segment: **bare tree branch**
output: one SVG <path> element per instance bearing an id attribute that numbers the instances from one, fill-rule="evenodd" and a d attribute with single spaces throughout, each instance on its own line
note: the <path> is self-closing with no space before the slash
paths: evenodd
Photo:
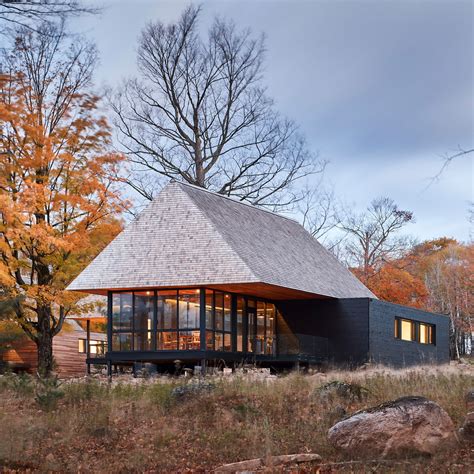
<path id="1" fill-rule="evenodd" d="M 429 188 L 433 183 L 439 181 L 440 177 L 454 160 L 461 157 L 472 154 L 474 153 L 474 148 L 468 149 L 464 149 L 459 146 L 457 151 L 449 154 L 447 153 L 442 156 L 443 162 L 441 167 L 437 173 L 429 179 L 429 182 L 426 187 L 425 190 Z"/>
<path id="2" fill-rule="evenodd" d="M 81 0 L 0 0 L 0 32 L 2 32 L 2 26 L 10 25 L 16 27 L 20 26 L 25 27 L 34 31 L 38 30 L 37 26 L 42 23 L 58 19 L 63 19 L 69 16 L 74 16 L 84 14 L 94 14 L 99 12 L 101 8 L 93 7 L 86 7 Z"/>
<path id="3" fill-rule="evenodd" d="M 306 176 L 321 172 L 325 165 L 315 154 L 310 152 L 296 125 L 278 114 L 271 99 L 267 97 L 262 82 L 262 66 L 264 51 L 264 37 L 252 37 L 250 30 L 238 31 L 234 24 L 217 19 L 213 22 L 205 39 L 198 35 L 199 8 L 188 7 L 176 24 L 166 25 L 160 22 L 150 23 L 143 30 L 138 49 L 139 78 L 126 81 L 110 99 L 118 132 L 118 139 L 128 157 L 131 172 L 124 180 L 144 198 L 151 199 L 156 191 L 149 185 L 168 179 L 176 179 L 259 205 L 274 208 L 285 207 L 301 198 L 300 181 Z M 152 175 L 155 179 L 143 179 Z"/>
<path id="4" fill-rule="evenodd" d="M 347 258 L 350 264 L 360 270 L 362 279 L 365 284 L 380 268 L 385 261 L 392 260 L 401 256 L 403 252 L 408 248 L 409 238 L 405 236 L 397 236 L 398 231 L 410 222 L 414 222 L 413 213 L 409 211 L 400 210 L 392 199 L 384 197 L 373 200 L 365 212 L 358 214 L 348 210 L 339 227 L 348 233 L 349 239 L 345 247 Z"/>

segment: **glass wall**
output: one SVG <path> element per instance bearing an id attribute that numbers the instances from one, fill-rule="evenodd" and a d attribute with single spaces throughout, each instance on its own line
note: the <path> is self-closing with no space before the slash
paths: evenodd
<path id="1" fill-rule="evenodd" d="M 200 290 L 162 290 L 158 291 L 130 292 L 112 293 L 112 351 L 136 351 L 193 349 L 200 350 L 199 316 L 200 312 Z M 156 311 L 156 327 L 154 315 Z"/>
<path id="2" fill-rule="evenodd" d="M 140 351 L 201 350 L 200 316 L 201 308 L 201 289 L 181 289 L 173 290 L 122 292 L 113 293 L 111 297 L 112 310 L 111 315 L 112 351 Z M 275 355 L 275 328 L 276 308 L 272 303 L 216 290 L 207 289 L 203 291 L 205 298 L 204 305 L 205 333 L 204 350 L 244 352 L 261 355 Z"/>
<path id="3" fill-rule="evenodd" d="M 232 298 L 231 294 L 212 290 L 206 290 L 206 347 L 208 350 L 225 351 L 232 351 Z"/>

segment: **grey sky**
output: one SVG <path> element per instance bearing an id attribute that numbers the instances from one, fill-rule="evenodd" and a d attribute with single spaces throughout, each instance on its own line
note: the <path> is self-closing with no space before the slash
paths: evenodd
<path id="1" fill-rule="evenodd" d="M 403 209 L 414 210 L 417 222 L 408 230 L 420 239 L 446 235 L 465 240 L 469 237 L 467 217 L 468 202 L 473 200 L 473 157 L 466 157 L 453 163 L 436 183 L 425 190 L 429 178 L 438 172 L 443 153 L 473 146 L 474 119 L 473 52 L 474 1 L 294 1 L 263 0 L 259 1 L 222 0 L 203 2 L 203 28 L 217 14 L 234 20 L 240 27 L 250 27 L 255 33 L 264 32 L 267 37 L 266 81 L 270 95 L 276 100 L 279 110 L 299 123 L 311 147 L 330 162 L 326 174 L 328 180 L 334 184 L 338 196 L 358 208 L 364 207 L 372 198 L 382 195 L 391 196 Z M 189 2 L 148 0 L 109 0 L 101 17 L 74 20 L 74 27 L 96 41 L 101 55 L 101 64 L 96 76 L 98 85 L 115 85 L 122 77 L 135 75 L 136 40 L 144 24 L 150 20 L 173 21 Z"/>

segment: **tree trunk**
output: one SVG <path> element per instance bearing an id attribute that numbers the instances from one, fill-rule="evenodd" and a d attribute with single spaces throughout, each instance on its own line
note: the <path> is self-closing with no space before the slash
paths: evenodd
<path id="1" fill-rule="evenodd" d="M 38 326 L 36 343 L 37 347 L 38 365 L 38 373 L 43 377 L 49 377 L 54 368 L 53 349 L 53 334 L 50 326 L 51 316 L 51 308 L 48 306 L 43 306 L 38 309 Z"/>

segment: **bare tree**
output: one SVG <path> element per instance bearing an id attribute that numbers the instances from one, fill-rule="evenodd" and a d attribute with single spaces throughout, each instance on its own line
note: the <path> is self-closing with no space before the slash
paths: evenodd
<path id="1" fill-rule="evenodd" d="M 151 199 L 165 178 L 183 181 L 259 205 L 276 207 L 293 204 L 299 192 L 296 183 L 306 176 L 323 171 L 324 164 L 308 151 L 304 140 L 293 122 L 283 118 L 275 111 L 273 102 L 267 95 L 262 83 L 262 63 L 264 52 L 264 38 L 254 38 L 248 30 L 238 31 L 234 24 L 216 18 L 204 39 L 198 33 L 199 8 L 189 6 L 176 23 L 168 25 L 159 22 L 149 23 L 142 32 L 138 48 L 139 79 L 127 80 L 111 100 L 119 133 L 119 140 L 128 156 L 131 171 L 124 180 L 143 197 Z"/>
<path id="2" fill-rule="evenodd" d="M 413 212 L 400 210 L 393 200 L 385 197 L 372 200 L 365 212 L 358 214 L 349 211 L 339 227 L 349 234 L 345 248 L 349 264 L 357 268 L 361 279 L 366 285 L 369 280 L 380 268 L 384 261 L 399 258 L 408 245 L 408 238 L 404 236 L 396 236 L 397 232 L 408 223 L 413 221 Z"/>
<path id="3" fill-rule="evenodd" d="M 431 186 L 434 182 L 438 181 L 447 168 L 449 167 L 454 160 L 470 155 L 474 153 L 474 148 L 470 148 L 466 149 L 459 146 L 455 152 L 451 153 L 445 153 L 442 157 L 442 164 L 438 172 L 433 176 L 429 180 L 428 184 L 425 189 Z"/>
<path id="4" fill-rule="evenodd" d="M 338 253 L 340 248 L 341 243 L 344 239 L 346 234 L 338 229 L 342 216 L 341 206 L 335 195 L 333 187 L 328 186 L 323 183 L 323 176 L 318 182 L 304 188 L 303 197 L 297 204 L 297 210 L 301 223 L 310 234 L 324 244 L 328 250 Z"/>
<path id="5" fill-rule="evenodd" d="M 42 22 L 73 15 L 77 15 L 85 13 L 96 13 L 98 8 L 86 7 L 81 0 L 0 0 L 0 24 L 9 24 L 15 26 L 21 26 L 36 29 L 35 25 Z"/>

